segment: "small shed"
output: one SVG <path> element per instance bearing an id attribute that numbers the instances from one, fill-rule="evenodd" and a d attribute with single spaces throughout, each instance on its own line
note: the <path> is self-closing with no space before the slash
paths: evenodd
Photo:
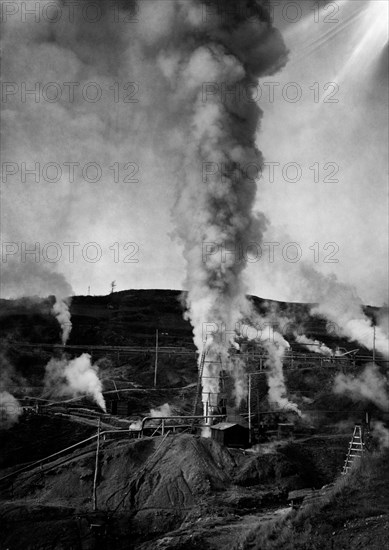
<path id="1" fill-rule="evenodd" d="M 249 446 L 249 429 L 237 423 L 223 422 L 211 426 L 211 436 L 214 440 L 223 445 L 230 447 L 241 447 L 245 448 Z"/>

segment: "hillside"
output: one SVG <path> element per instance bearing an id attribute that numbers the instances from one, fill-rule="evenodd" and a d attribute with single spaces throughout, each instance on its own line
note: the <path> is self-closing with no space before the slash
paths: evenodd
<path id="1" fill-rule="evenodd" d="M 258 528 L 248 537 L 243 550 L 306 550 L 314 549 L 327 550 L 350 549 L 381 550 L 389 546 L 389 449 L 385 448 L 381 453 L 374 455 L 366 455 L 360 466 L 356 468 L 350 475 L 337 481 L 329 497 L 323 502 L 290 514 L 284 521 Z"/>
<path id="2" fill-rule="evenodd" d="M 103 296 L 73 296 L 70 307 L 72 327 L 68 345 L 134 345 L 153 346 L 155 342 L 155 330 L 159 330 L 160 346 L 183 346 L 193 349 L 191 324 L 183 318 L 182 292 L 173 290 L 127 290 Z M 56 298 L 52 296 L 45 299 L 27 298 L 16 300 L 0 300 L 0 327 L 4 338 L 13 341 L 27 341 L 33 343 L 60 343 L 60 327 L 50 312 Z M 336 327 L 332 326 L 327 331 L 325 321 L 309 314 L 310 304 L 277 302 L 252 296 L 248 296 L 257 312 L 264 314 L 276 309 L 280 316 L 289 316 L 301 325 L 308 337 L 319 339 L 329 346 L 342 343 L 342 347 L 349 349 L 362 346 L 337 338 Z M 379 308 L 365 307 L 365 313 L 372 318 L 378 315 Z"/>

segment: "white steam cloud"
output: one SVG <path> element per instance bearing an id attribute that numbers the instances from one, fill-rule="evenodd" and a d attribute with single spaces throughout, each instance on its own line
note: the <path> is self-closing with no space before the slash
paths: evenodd
<path id="1" fill-rule="evenodd" d="M 380 449 L 384 449 L 389 448 L 389 431 L 381 421 L 372 421 L 372 427 L 371 432 L 373 437 L 377 442 Z"/>
<path id="2" fill-rule="evenodd" d="M 294 332 L 295 339 L 298 343 L 307 348 L 308 350 L 318 354 L 324 355 L 329 357 L 333 355 L 332 350 L 323 343 L 316 340 L 311 339 L 304 335 L 300 335 Z"/>
<path id="3" fill-rule="evenodd" d="M 159 407 L 150 410 L 150 416 L 154 418 L 163 417 L 167 417 L 172 416 L 172 410 L 169 404 L 165 403 Z"/>
<path id="4" fill-rule="evenodd" d="M 4 158 L 10 171 L 5 201 L 15 215 L 7 221 L 7 240 L 17 243 L 25 240 L 24 227 L 42 244 L 37 257 L 57 255 L 58 248 L 44 249 L 44 243 L 60 242 L 61 266 L 79 286 L 96 273 L 84 261 L 81 269 L 74 269 L 65 243 L 77 243 L 81 234 L 84 242 L 97 242 L 103 248 L 112 246 L 112 226 L 118 234 L 144 244 L 144 255 L 165 266 L 168 243 L 160 239 L 170 224 L 166 214 L 171 205 L 175 231 L 187 265 L 185 286 L 188 290 L 187 307 L 197 349 L 202 350 L 202 325 L 206 322 L 223 323 L 230 331 L 247 310 L 246 284 L 243 278 L 247 260 L 228 254 L 222 259 L 217 251 L 203 258 L 203 246 L 246 249 L 251 241 L 260 242 L 266 223 L 264 216 L 253 212 L 257 183 L 249 167 L 260 168 L 263 158 L 256 146 L 256 133 L 262 113 L 254 97 L 258 77 L 275 74 L 286 62 L 286 50 L 280 33 L 274 29 L 264 3 L 246 0 L 243 10 L 235 0 L 157 0 L 118 2 L 115 11 L 110 0 L 98 1 L 98 21 L 88 21 L 88 0 L 81 0 L 69 9 L 61 0 L 42 0 L 41 7 L 63 15 L 58 23 L 43 17 L 39 24 L 20 20 L 21 6 L 17 0 L 18 15 L 7 18 L 2 49 L 6 79 L 17 84 L 8 97 L 3 122 L 11 138 L 6 145 Z M 36 83 L 57 83 L 64 92 L 58 101 L 22 102 L 18 92 L 26 82 L 32 86 Z M 41 168 L 54 161 L 59 165 L 58 180 L 47 192 L 47 181 L 34 182 L 34 176 L 27 174 L 25 183 L 17 162 L 20 158 L 28 164 L 38 163 Z M 103 173 L 98 185 L 86 184 L 81 168 L 98 159 Z M 9 259 L 20 266 L 21 276 L 29 280 L 18 246 L 9 248 Z M 139 228 L 138 213 L 152 200 L 157 206 L 158 215 L 150 209 L 141 216 L 148 226 L 147 239 Z M 226 360 L 229 343 L 215 339 L 210 350 L 210 358 L 222 355 Z M 85 101 L 85 90 L 93 82 L 102 93 L 100 101 Z M 112 165 L 120 168 L 119 180 L 112 194 Z M 122 183 L 130 177 L 132 167 L 139 168 L 135 180 L 143 185 Z M 136 276 L 150 279 L 149 272 L 139 261 Z M 109 201 L 110 206 L 96 223 L 95 211 Z M 71 101 L 65 83 L 77 83 Z M 205 391 L 218 390 L 218 381 L 208 386 L 204 379 Z M 71 182 L 66 167 L 73 163 L 76 167 Z M 98 268 L 112 270 L 103 257 Z M 75 254 L 81 257 L 81 249 L 75 247 Z M 33 64 L 26 64 L 26 58 L 35 60 Z M 54 290 L 53 295 L 67 296 Z M 234 369 L 227 361 L 226 370 Z"/>
<path id="5" fill-rule="evenodd" d="M 339 335 L 355 341 L 372 351 L 374 344 L 377 351 L 385 357 L 389 357 L 389 339 L 382 326 L 375 326 L 375 343 L 373 324 L 363 311 L 363 304 L 361 300 L 354 289 L 349 286 L 338 281 L 335 276 L 325 276 L 321 274 L 313 268 L 301 265 L 301 274 L 308 287 L 315 296 L 319 296 L 318 304 L 311 309 L 311 313 L 322 317 L 336 324 Z"/>
<path id="6" fill-rule="evenodd" d="M 7 391 L 0 391 L 0 429 L 8 429 L 18 422 L 19 418 L 22 413 L 22 408 L 16 398 L 11 394 Z"/>
<path id="7" fill-rule="evenodd" d="M 348 396 L 352 399 L 358 401 L 369 400 L 383 410 L 389 410 L 389 381 L 387 376 L 382 374 L 378 366 L 374 364 L 368 364 L 362 372 L 357 376 L 340 373 L 337 375 L 334 381 L 333 391 L 337 394 L 343 394 Z"/>
<path id="8" fill-rule="evenodd" d="M 184 256 L 187 262 L 186 295 L 187 316 L 193 327 L 194 341 L 200 353 L 204 345 L 202 335 L 204 323 L 214 323 L 221 330 L 206 342 L 208 354 L 203 376 L 203 402 L 206 398 L 213 407 L 219 387 L 219 375 L 222 367 L 236 376 L 235 390 L 238 397 L 242 395 L 241 372 L 228 357 L 228 348 L 234 340 L 233 328 L 249 310 L 243 273 L 247 260 L 239 251 L 247 250 L 250 242 L 261 240 L 266 224 L 265 216 L 253 213 L 256 191 L 256 181 L 246 170 L 246 166 L 260 166 L 264 159 L 255 144 L 255 135 L 262 112 L 250 95 L 260 76 L 273 74 L 284 64 L 286 52 L 281 36 L 271 25 L 268 13 L 256 2 L 249 0 L 245 10 L 236 10 L 236 1 L 226 0 L 220 12 L 220 3 L 215 0 L 208 3 L 208 10 L 214 10 L 214 16 L 204 17 L 204 3 L 192 0 L 175 3 L 171 11 L 165 10 L 165 18 L 175 22 L 175 32 L 167 44 L 165 38 L 154 41 L 165 47 L 158 56 L 158 63 L 174 100 L 168 105 L 182 121 L 186 133 L 180 151 L 183 157 L 177 179 L 178 196 L 173 213 L 177 235 L 184 247 Z M 235 90 L 234 94 L 227 93 L 223 99 L 217 91 L 222 86 L 228 90 Z M 233 332 L 228 338 L 219 335 L 226 330 Z"/>
<path id="9" fill-rule="evenodd" d="M 48 395 L 58 397 L 66 396 L 77 397 L 84 395 L 92 397 L 97 404 L 106 412 L 106 406 L 102 391 L 102 383 L 98 376 L 99 368 L 91 363 L 91 356 L 85 353 L 80 356 L 72 360 L 60 359 L 51 359 L 47 365 L 45 374 L 44 383 L 45 390 Z"/>
<path id="10" fill-rule="evenodd" d="M 53 313 L 58 321 L 61 327 L 62 333 L 62 341 L 63 345 L 66 345 L 68 339 L 71 331 L 72 326 L 71 321 L 71 316 L 68 303 L 66 299 L 60 299 L 56 298 L 56 301 L 53 307 Z"/>
<path id="11" fill-rule="evenodd" d="M 293 411 L 302 416 L 298 406 L 289 399 L 283 370 L 283 364 L 285 353 L 290 347 L 289 343 L 278 331 L 274 329 L 274 321 L 278 323 L 281 318 L 277 316 L 273 309 L 267 317 L 259 317 L 253 310 L 251 313 L 251 321 L 253 326 L 262 327 L 267 327 L 266 331 L 255 331 L 257 338 L 259 335 L 260 344 L 267 353 L 267 358 L 265 362 L 267 379 L 269 388 L 268 395 L 268 399 L 270 403 L 282 409 Z M 250 332 L 246 331 L 247 337 L 250 338 Z"/>
<path id="12" fill-rule="evenodd" d="M 268 395 L 269 402 L 276 405 L 282 409 L 293 411 L 301 416 L 301 413 L 297 405 L 289 400 L 287 396 L 287 390 L 284 377 L 283 368 L 283 360 L 285 355 L 285 351 L 290 347 L 288 342 L 278 333 L 274 331 L 272 340 L 264 340 L 263 345 L 268 353 L 268 357 L 265 362 L 265 364 L 268 368 L 267 375 L 267 380 L 269 388 Z"/>
<path id="13" fill-rule="evenodd" d="M 387 308 L 376 314 L 376 320 L 374 321 L 367 316 L 363 308 L 364 304 L 354 288 L 342 282 L 333 274 L 325 275 L 303 261 L 294 266 L 295 270 L 292 275 L 288 270 L 290 266 L 285 262 L 277 262 L 270 264 L 263 264 L 265 270 L 269 277 L 279 278 L 292 294 L 300 296 L 302 301 L 313 304 L 310 310 L 311 315 L 320 317 L 330 322 L 336 335 L 358 343 L 371 351 L 375 345 L 376 351 L 384 357 L 389 357 L 389 339 L 387 323 Z M 276 320 L 277 313 L 273 311 L 272 320 Z M 285 236 L 291 241 L 293 237 Z M 375 322 L 375 338 L 373 322 Z"/>
<path id="14" fill-rule="evenodd" d="M 148 415 L 149 416 L 153 418 L 159 418 L 168 417 L 172 416 L 173 412 L 170 405 L 166 403 L 157 408 L 151 409 Z M 139 420 L 138 421 L 131 423 L 129 427 L 130 430 L 140 430 L 142 426 L 142 422 L 143 421 Z"/>

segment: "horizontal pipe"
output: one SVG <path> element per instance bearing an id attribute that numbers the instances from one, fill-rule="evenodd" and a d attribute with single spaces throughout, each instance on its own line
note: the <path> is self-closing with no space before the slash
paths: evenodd
<path id="1" fill-rule="evenodd" d="M 155 346 L 150 346 L 145 347 L 139 346 L 111 346 L 85 345 L 73 345 L 51 344 L 41 343 L 33 344 L 21 342 L 15 342 L 12 344 L 18 347 L 58 349 L 67 350 L 72 350 L 97 351 L 104 351 L 136 353 L 151 352 L 155 353 Z M 158 351 L 161 352 L 183 354 L 198 354 L 198 351 L 194 349 L 192 350 L 180 347 L 159 346 Z M 237 354 L 244 357 L 261 358 L 267 358 L 268 354 L 261 352 L 241 352 Z M 286 352 L 285 359 L 295 359 L 308 357 L 312 358 L 312 355 L 302 353 L 290 354 L 290 352 Z M 337 356 L 329 356 L 321 355 L 322 359 L 333 359 L 337 361 L 346 358 L 351 362 L 352 360 L 349 355 Z M 355 360 L 367 360 L 371 361 L 372 357 L 368 355 L 356 355 Z M 388 363 L 389 360 L 380 359 L 380 362 Z M 321 357 L 315 354 L 316 358 Z"/>
<path id="2" fill-rule="evenodd" d="M 148 416 L 143 418 L 141 424 L 141 430 L 140 430 L 143 436 L 143 434 L 144 426 L 147 421 L 152 420 L 154 421 L 171 420 L 181 419 L 188 420 L 202 419 L 206 418 L 202 415 L 198 416 L 178 416 L 158 417 L 154 417 Z M 225 415 L 211 415 L 213 416 L 208 416 L 208 418 L 224 418 L 227 416 Z"/>
<path id="3" fill-rule="evenodd" d="M 31 463 L 30 464 L 7 475 L 1 478 L 0 477 L 0 482 L 6 479 L 23 472 L 31 469 L 35 466 L 40 465 L 47 460 L 57 457 L 63 453 L 80 446 L 99 437 L 95 434 L 90 437 L 75 444 L 65 448 L 53 454 Z M 124 430 L 117 430 L 107 430 L 100 432 L 100 436 L 110 433 L 120 433 L 122 432 L 128 435 L 129 431 L 128 429 Z"/>

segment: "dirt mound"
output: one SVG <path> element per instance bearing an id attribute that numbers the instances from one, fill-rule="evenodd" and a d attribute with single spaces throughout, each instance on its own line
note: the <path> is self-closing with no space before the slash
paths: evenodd
<path id="1" fill-rule="evenodd" d="M 225 530 L 226 526 L 233 525 L 233 533 L 241 532 L 240 526 L 254 514 L 262 514 L 265 509 L 277 507 L 286 498 L 288 490 L 304 486 L 305 471 L 311 460 L 311 456 L 303 457 L 300 453 L 282 452 L 285 447 L 250 454 L 225 448 L 213 440 L 185 434 L 153 438 L 108 440 L 101 442 L 97 475 L 97 507 L 103 518 L 101 522 L 105 530 L 104 537 L 116 536 L 115 548 L 128 548 L 129 532 L 135 547 L 144 541 L 154 541 L 174 531 L 179 531 L 177 542 L 182 538 L 189 544 L 188 536 L 194 531 L 204 544 L 211 524 L 217 530 L 220 541 L 229 536 Z M 72 546 L 57 546 L 55 525 L 65 530 L 75 536 L 80 531 L 84 537 L 91 536 L 89 525 L 94 523 L 92 497 L 96 447 L 93 443 L 44 466 L 19 475 L 5 492 L 13 502 L 0 502 L 0 510 L 5 526 L 0 538 L 0 547 L 26 550 L 29 546 L 15 544 L 15 533 L 22 523 L 27 535 L 30 522 L 34 530 L 34 550 L 42 548 L 49 550 L 67 548 Z M 49 533 L 53 533 L 53 539 L 48 540 Z M 45 540 L 45 545 L 39 546 L 41 540 Z"/>
<path id="2" fill-rule="evenodd" d="M 98 508 L 103 511 L 131 517 L 132 528 L 140 534 L 145 532 L 161 532 L 178 524 L 199 505 L 204 496 L 227 487 L 230 483 L 235 462 L 229 452 L 212 440 L 185 435 L 175 436 L 104 442 L 100 453 L 97 489 Z M 27 498 L 30 502 L 42 505 L 72 508 L 78 512 L 90 511 L 94 470 L 95 448 L 91 446 L 78 451 L 47 466 L 20 475 L 13 484 L 13 499 Z"/>
<path id="3" fill-rule="evenodd" d="M 296 473 L 285 457 L 275 454 L 264 457 L 250 457 L 237 452 L 231 452 L 211 439 L 182 434 L 177 436 L 103 441 L 100 452 L 97 480 L 97 509 L 113 521 L 122 523 L 120 529 L 124 532 L 130 529 L 133 539 L 139 541 L 152 538 L 180 527 L 184 522 L 191 525 L 211 516 L 226 518 L 260 509 L 265 502 L 270 502 L 275 490 L 277 499 L 281 491 L 279 486 L 282 476 Z M 92 497 L 95 460 L 95 443 L 39 468 L 19 475 L 8 490 L 14 501 L 23 502 L 22 509 L 8 516 L 8 520 L 12 525 L 19 514 L 21 518 L 29 506 L 49 507 L 53 510 L 68 510 L 72 516 L 90 514 L 92 510 Z M 40 519 L 35 518 L 35 524 L 45 530 L 45 518 L 43 514 Z M 2 509 L 12 503 L 3 503 Z M 12 526 L 8 530 L 12 534 Z"/>

